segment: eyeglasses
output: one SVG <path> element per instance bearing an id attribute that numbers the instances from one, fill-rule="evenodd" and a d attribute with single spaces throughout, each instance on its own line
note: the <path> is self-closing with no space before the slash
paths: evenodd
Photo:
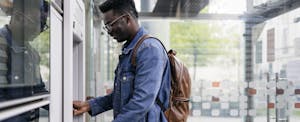
<path id="1" fill-rule="evenodd" d="M 129 14 L 124 14 L 120 16 L 109 23 L 105 24 L 104 28 L 107 32 L 110 31 L 111 31 L 113 25 L 119 20 L 123 17 Z"/>
<path id="2" fill-rule="evenodd" d="M 16 11 L 12 14 L 15 15 L 16 18 L 15 19 L 19 21 L 25 19 L 31 23 L 35 23 L 35 22 L 32 18 L 27 15 L 26 15 L 22 12 Z"/>
<path id="3" fill-rule="evenodd" d="M 15 17 L 14 19 L 19 22 L 24 21 L 22 20 L 27 20 L 23 22 L 27 22 L 23 24 L 26 25 L 24 24 L 29 25 L 35 26 L 32 24 L 36 24 L 35 23 L 37 24 L 40 23 L 41 25 L 40 31 L 42 32 L 48 29 L 50 27 L 47 24 L 47 16 L 43 15 L 40 15 L 41 17 L 39 22 L 37 19 L 31 19 L 33 18 L 29 15 L 25 15 L 23 12 L 15 11 L 13 14 L 14 18 Z M 44 21 L 46 22 L 43 22 Z"/>

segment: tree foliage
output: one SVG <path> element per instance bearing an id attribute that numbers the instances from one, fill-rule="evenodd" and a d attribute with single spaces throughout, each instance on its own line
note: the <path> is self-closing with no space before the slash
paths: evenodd
<path id="1" fill-rule="evenodd" d="M 40 57 L 41 60 L 40 65 L 45 65 L 43 66 L 49 67 L 49 63 L 50 57 L 49 58 L 50 52 L 50 29 L 48 29 L 42 33 L 30 43 L 37 51 L 39 53 Z"/>
<path id="2" fill-rule="evenodd" d="M 189 66 L 194 65 L 195 63 L 199 66 L 204 66 L 209 64 L 206 63 L 210 62 L 220 55 L 232 55 L 232 48 L 239 48 L 239 39 L 240 41 L 239 34 L 235 31 L 228 31 L 231 30 L 237 30 L 233 27 L 229 26 L 225 27 L 221 22 L 221 24 L 212 22 L 213 23 L 201 22 L 172 22 L 170 26 L 170 36 L 171 48 L 177 50 L 178 57 L 185 62 Z"/>

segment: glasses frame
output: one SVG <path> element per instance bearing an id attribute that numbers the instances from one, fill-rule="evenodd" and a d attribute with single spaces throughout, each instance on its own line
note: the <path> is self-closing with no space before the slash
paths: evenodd
<path id="1" fill-rule="evenodd" d="M 104 29 L 108 32 L 111 31 L 113 25 L 119 20 L 123 17 L 129 15 L 127 14 L 128 13 L 124 14 L 118 17 L 109 23 L 108 23 L 104 25 Z"/>
<path id="2" fill-rule="evenodd" d="M 30 17 L 25 15 L 23 12 L 22 12 L 17 11 L 13 12 L 12 16 L 17 16 L 15 15 L 20 16 L 25 19 L 31 21 L 29 22 L 34 23 L 37 21 L 35 21 L 31 18 Z"/>

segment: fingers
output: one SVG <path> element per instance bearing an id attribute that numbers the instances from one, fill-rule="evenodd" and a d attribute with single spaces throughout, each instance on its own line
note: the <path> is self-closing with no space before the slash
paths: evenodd
<path id="1" fill-rule="evenodd" d="M 73 111 L 73 115 L 77 116 L 89 111 L 90 110 L 90 106 L 89 106 L 88 102 L 84 101 L 73 101 L 73 109 L 74 107 Z"/>
<path id="2" fill-rule="evenodd" d="M 84 106 L 82 103 L 84 102 L 80 101 L 73 101 L 73 109 L 74 107 L 73 111 L 73 115 L 77 116 L 83 114 L 84 112 L 83 113 L 82 109 Z"/>
<path id="3" fill-rule="evenodd" d="M 73 108 L 78 109 L 80 109 L 82 106 L 82 102 L 80 101 L 73 101 Z"/>
<path id="4" fill-rule="evenodd" d="M 84 111 L 76 109 L 73 109 L 73 115 L 77 116 L 83 114 L 84 112 Z"/>

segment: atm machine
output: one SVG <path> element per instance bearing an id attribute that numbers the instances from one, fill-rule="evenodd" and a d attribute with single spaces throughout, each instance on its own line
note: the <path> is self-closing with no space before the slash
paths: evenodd
<path id="1" fill-rule="evenodd" d="M 64 0 L 64 14 L 63 18 L 64 22 L 63 27 L 64 28 L 63 35 L 63 93 L 63 122 L 84 122 L 85 120 L 84 116 L 73 116 L 73 108 L 72 104 L 73 100 L 85 100 L 85 6 L 83 0 Z"/>
<path id="2" fill-rule="evenodd" d="M 85 100 L 85 52 L 85 13 L 84 4 L 82 0 L 76 0 L 74 7 L 73 20 L 72 27 L 73 25 L 73 99 L 76 100 Z M 74 118 L 73 122 L 84 122 L 84 116 L 80 116 L 82 117 L 74 117 Z"/>

